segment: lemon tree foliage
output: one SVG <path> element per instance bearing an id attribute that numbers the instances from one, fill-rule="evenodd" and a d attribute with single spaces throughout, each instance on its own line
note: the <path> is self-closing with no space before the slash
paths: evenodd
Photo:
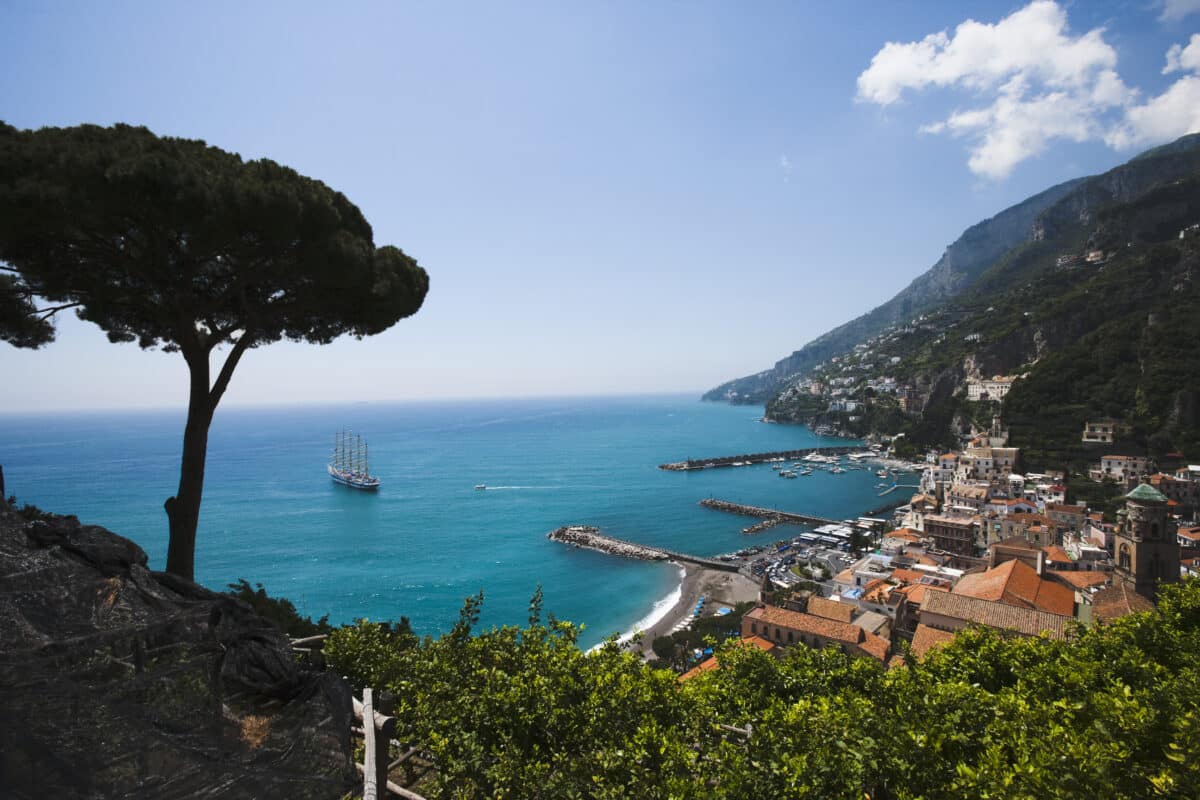
<path id="1" fill-rule="evenodd" d="M 384 626 L 363 622 L 334 632 L 325 650 L 330 663 L 357 685 L 385 688 L 396 694 L 399 738 L 425 747 L 437 759 L 437 795 L 446 798 L 1133 798 L 1200 797 L 1200 581 L 1164 588 L 1159 615 L 1143 614 L 1077 632 L 1067 641 L 1007 637 L 992 631 L 970 630 L 925 657 L 888 670 L 872 660 L 798 647 L 781 659 L 731 643 L 718 650 L 721 667 L 681 683 L 670 670 L 653 669 L 610 640 L 589 654 L 577 648 L 578 629 L 565 621 L 541 621 L 539 597 L 529 625 L 474 632 L 482 597 L 470 598 L 454 631 L 440 638 L 395 637 Z"/>
<path id="2" fill-rule="evenodd" d="M 397 247 L 375 247 L 371 228 L 357 207 L 338 191 L 267 159 L 249 161 L 196 140 L 159 137 L 144 128 L 84 126 L 23 131 L 0 123 L 0 339 L 21 347 L 37 347 L 53 339 L 53 315 L 70 308 L 105 331 L 112 342 L 129 342 L 181 353 L 189 369 L 188 411 L 183 441 L 179 488 L 165 504 L 170 532 L 166 570 L 191 579 L 205 467 L 208 430 L 216 407 L 245 351 L 284 339 L 325 344 L 346 333 L 358 337 L 380 333 L 420 308 L 428 288 L 428 274 Z M 214 354 L 223 355 L 215 370 L 209 366 Z"/>

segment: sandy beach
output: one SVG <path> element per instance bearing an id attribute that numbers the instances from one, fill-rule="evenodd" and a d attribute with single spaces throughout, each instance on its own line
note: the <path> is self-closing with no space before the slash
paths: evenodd
<path id="1" fill-rule="evenodd" d="M 657 622 L 643 629 L 643 636 L 639 648 L 645 658 L 653 658 L 651 647 L 654 638 L 670 633 L 680 621 L 690 618 L 697 601 L 701 596 L 705 597 L 705 616 L 720 606 L 734 607 L 739 602 L 752 601 L 758 599 L 759 583 L 739 573 L 710 569 L 684 563 L 679 565 L 685 570 L 680 598 L 670 610 Z"/>

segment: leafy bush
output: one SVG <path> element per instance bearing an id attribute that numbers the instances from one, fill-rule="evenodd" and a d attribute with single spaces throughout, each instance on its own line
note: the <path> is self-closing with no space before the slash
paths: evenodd
<path id="1" fill-rule="evenodd" d="M 746 798 L 750 797 L 875 798 L 1048 797 L 1110 798 L 1196 797 L 1200 791 L 1200 581 L 1164 588 L 1160 615 L 1140 614 L 1078 632 L 1067 641 L 1007 637 L 992 631 L 971 630 L 916 662 L 888 671 L 872 660 L 795 646 L 783 660 L 733 643 L 718 649 L 721 667 L 678 685 L 675 673 L 651 668 L 610 640 L 588 655 L 576 646 L 577 628 L 558 620 L 471 634 L 479 606 L 465 609 L 459 626 L 447 636 L 393 647 L 373 626 L 349 626 L 331 637 L 329 659 L 339 670 L 393 691 L 398 699 L 398 736 L 433 751 L 438 763 L 437 797 Z M 752 727 L 749 739 L 723 726 Z"/>

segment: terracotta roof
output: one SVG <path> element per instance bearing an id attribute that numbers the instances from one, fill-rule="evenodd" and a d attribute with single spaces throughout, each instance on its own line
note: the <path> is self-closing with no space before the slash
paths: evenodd
<path id="1" fill-rule="evenodd" d="M 1015 632 L 1024 635 L 1036 635 L 1046 632 L 1053 638 L 1064 638 L 1072 618 L 1065 616 L 947 592 L 932 592 L 927 594 L 922 611 L 924 615 L 937 614 L 966 622 Z"/>
<path id="2" fill-rule="evenodd" d="M 863 639 L 858 645 L 859 648 L 869 655 L 882 662 L 886 661 L 889 646 L 889 642 L 885 639 L 874 634 L 868 633 L 864 633 Z"/>
<path id="3" fill-rule="evenodd" d="M 1051 504 L 1047 504 L 1046 509 L 1048 513 L 1052 511 L 1064 513 L 1077 514 L 1083 514 L 1087 511 L 1087 507 L 1083 505 Z"/>
<path id="4" fill-rule="evenodd" d="M 885 579 L 874 579 L 866 584 L 863 588 L 861 599 L 868 602 L 884 604 L 894 585 Z"/>
<path id="5" fill-rule="evenodd" d="M 921 540 L 923 536 L 920 532 L 909 528 L 900 528 L 887 533 L 883 537 L 884 539 L 893 538 L 897 538 L 912 542 Z"/>
<path id="6" fill-rule="evenodd" d="M 1074 593 L 1063 585 L 1041 578 L 1033 567 L 1018 559 L 1014 559 L 984 572 L 964 575 L 952 591 L 957 594 L 1026 608 L 1030 608 L 1065 616 L 1074 616 Z"/>
<path id="7" fill-rule="evenodd" d="M 680 675 L 677 680 L 681 682 L 688 680 L 704 672 L 716 669 L 720 666 L 715 656 L 711 656 L 689 670 Z"/>
<path id="8" fill-rule="evenodd" d="M 908 597 L 908 601 L 918 606 L 922 606 L 929 592 L 933 591 L 940 592 L 949 592 L 949 589 L 944 587 L 925 584 L 913 584 L 896 590 Z"/>
<path id="9" fill-rule="evenodd" d="M 1151 601 L 1133 590 L 1123 580 L 1118 580 L 1110 587 L 1099 591 L 1092 597 L 1093 615 L 1094 620 L 1105 622 L 1134 613 L 1154 611 L 1155 607 Z"/>
<path id="10" fill-rule="evenodd" d="M 1083 589 L 1106 584 L 1111 576 L 1107 573 L 1100 571 L 1055 571 L 1046 572 L 1051 578 L 1075 589 Z"/>
<path id="11" fill-rule="evenodd" d="M 919 623 L 912 639 L 913 654 L 922 659 L 931 648 L 952 641 L 955 636 L 953 632 L 939 630 Z"/>
<path id="12" fill-rule="evenodd" d="M 809 598 L 807 608 L 808 613 L 823 618 L 849 623 L 853 617 L 854 607 L 850 604 L 814 596 Z"/>
<path id="13" fill-rule="evenodd" d="M 902 583 L 914 583 L 926 576 L 926 572 L 904 568 L 898 568 L 893 571 L 891 576 L 892 580 Z"/>
<path id="14" fill-rule="evenodd" d="M 679 676 L 678 681 L 685 681 L 701 673 L 715 669 L 719 666 L 717 656 L 711 656 Z M 773 643 L 759 636 L 742 637 L 737 641 L 737 645 L 752 647 L 768 652 L 777 649 Z"/>
<path id="15" fill-rule="evenodd" d="M 851 624 L 775 607 L 752 608 L 742 619 L 758 620 L 769 625 L 824 637 L 828 639 L 850 644 L 857 644 L 864 633 L 861 629 Z"/>
<path id="16" fill-rule="evenodd" d="M 1057 545 L 1053 545 L 1042 548 L 1046 554 L 1047 561 L 1058 563 L 1074 563 L 1074 561 L 1062 547 Z"/>

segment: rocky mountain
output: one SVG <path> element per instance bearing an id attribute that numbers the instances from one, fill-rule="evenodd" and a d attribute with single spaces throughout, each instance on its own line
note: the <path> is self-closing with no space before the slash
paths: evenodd
<path id="1" fill-rule="evenodd" d="M 793 381 L 821 363 L 852 348 L 892 326 L 939 307 L 973 289 L 990 274 L 995 279 L 1001 271 L 991 269 L 1022 245 L 1056 237 L 1080 224 L 1086 225 L 1099 210 L 1114 203 L 1128 202 L 1154 186 L 1188 174 L 1200 167 L 1200 134 L 1194 134 L 1146 152 L 1102 175 L 1082 178 L 1056 185 L 967 229 L 927 271 L 889 301 L 867 313 L 815 339 L 766 370 L 722 384 L 706 393 L 702 399 L 740 403 L 767 403 Z"/>
<path id="2" fill-rule="evenodd" d="M 892 326 L 793 380 L 766 404 L 769 419 L 825 424 L 850 435 L 904 432 L 911 447 L 950 446 L 971 426 L 986 427 L 997 410 L 1032 464 L 1046 468 L 1081 464 L 1095 457 L 1080 441 L 1080 432 L 1088 419 L 1120 419 L 1129 452 L 1200 457 L 1200 350 L 1194 346 L 1194 320 L 1200 317 L 1200 137 L 1192 136 L 1080 184 L 1037 217 L 1034 236 L 1000 256 L 954 298 L 904 324 Z M 1009 376 L 1011 389 L 1002 403 L 969 401 L 965 384 L 997 375 Z"/>

